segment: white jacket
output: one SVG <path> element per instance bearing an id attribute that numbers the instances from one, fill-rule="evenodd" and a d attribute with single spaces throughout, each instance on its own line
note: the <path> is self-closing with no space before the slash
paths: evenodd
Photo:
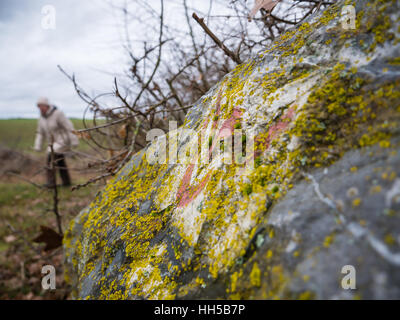
<path id="1" fill-rule="evenodd" d="M 43 140 L 46 139 L 47 143 L 53 142 L 53 149 L 55 153 L 63 153 L 69 151 L 71 147 L 77 146 L 79 144 L 79 140 L 77 136 L 72 133 L 74 129 L 72 122 L 66 117 L 62 111 L 58 109 L 54 106 L 51 106 L 44 117 L 42 115 L 39 120 L 38 124 L 34 146 L 35 151 L 40 151 L 42 148 Z M 50 145 L 46 151 L 51 152 Z"/>

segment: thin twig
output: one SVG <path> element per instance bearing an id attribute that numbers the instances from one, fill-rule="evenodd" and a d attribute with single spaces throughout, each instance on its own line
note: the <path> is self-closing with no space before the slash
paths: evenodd
<path id="1" fill-rule="evenodd" d="M 44 189 L 44 186 L 37 184 L 34 182 L 18 174 L 11 172 L 5 172 L 5 174 L 14 176 L 40 189 Z"/>
<path id="2" fill-rule="evenodd" d="M 49 144 L 51 153 L 51 157 L 50 170 L 52 170 L 52 174 L 54 178 L 54 182 L 52 186 L 53 190 L 53 211 L 56 217 L 56 220 L 58 229 L 60 236 L 63 236 L 62 226 L 61 217 L 59 213 L 58 204 L 59 201 L 58 196 L 58 189 L 56 181 L 56 176 L 55 159 L 55 155 L 53 145 L 53 137 L 51 137 L 51 143 Z M 52 180 L 51 183 L 53 182 Z"/>
<path id="3" fill-rule="evenodd" d="M 232 60 L 238 64 L 241 64 L 242 62 L 238 56 L 230 50 L 223 44 L 221 40 L 219 40 L 217 36 L 210 30 L 204 22 L 204 19 L 198 17 L 196 13 L 193 13 L 192 17 L 194 18 L 203 29 L 212 39 L 217 45 L 219 47 L 224 51 L 226 55 L 230 57 Z"/>

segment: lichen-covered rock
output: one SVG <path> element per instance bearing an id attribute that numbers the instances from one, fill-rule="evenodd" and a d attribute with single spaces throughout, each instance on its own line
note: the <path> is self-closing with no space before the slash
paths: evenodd
<path id="1" fill-rule="evenodd" d="M 260 298 L 400 298 L 400 158 L 399 151 L 400 107 L 400 10 L 398 1 L 340 1 L 283 35 L 259 56 L 237 67 L 196 104 L 186 118 L 185 125 L 159 138 L 133 157 L 120 173 L 72 223 L 64 239 L 67 268 L 66 277 L 74 289 L 74 297 L 88 299 Z M 246 151 L 254 149 L 242 164 L 222 162 L 218 150 L 230 145 L 220 143 L 236 129 L 246 132 L 240 140 L 246 143 Z M 354 5 L 356 10 L 356 29 L 344 29 L 340 21 L 343 5 Z M 158 153 L 160 161 L 165 140 L 169 140 L 168 161 L 157 165 L 149 160 Z M 196 149 L 206 150 L 204 159 L 213 151 L 210 161 L 196 161 Z M 341 284 L 353 283 L 348 279 L 354 272 L 356 289 L 344 289 Z M 193 160 L 174 164 L 173 156 L 176 151 L 185 158 Z M 198 136 L 192 133 L 202 134 L 200 144 L 196 147 Z"/>

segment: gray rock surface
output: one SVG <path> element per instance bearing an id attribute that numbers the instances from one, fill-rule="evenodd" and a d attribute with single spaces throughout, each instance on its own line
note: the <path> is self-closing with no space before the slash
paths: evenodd
<path id="1" fill-rule="evenodd" d="M 71 224 L 64 238 L 67 265 L 66 278 L 74 288 L 73 297 L 85 299 L 180 299 L 195 298 L 270 299 L 360 299 L 400 298 L 400 217 L 399 194 L 400 62 L 399 1 L 361 1 L 342 1 L 314 15 L 279 38 L 264 52 L 236 68 L 194 105 L 183 126 L 154 141 L 134 157 L 94 200 Z M 219 149 L 226 132 L 233 133 L 235 129 L 242 130 L 246 138 L 233 138 L 246 144 L 247 157 L 244 164 L 222 162 L 224 154 L 215 153 L 209 161 L 200 161 L 195 151 L 199 135 L 205 155 Z M 340 19 L 343 5 L 354 5 L 357 13 L 356 29 L 343 29 Z M 193 161 L 160 161 L 165 140 L 170 155 L 178 151 Z M 345 265 L 355 272 L 355 290 L 342 287 L 343 278 L 351 274 L 341 272 Z M 170 139 L 179 137 L 176 146 Z"/>

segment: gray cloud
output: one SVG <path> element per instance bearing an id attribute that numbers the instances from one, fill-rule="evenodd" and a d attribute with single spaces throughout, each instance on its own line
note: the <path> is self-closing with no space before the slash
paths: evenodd
<path id="1" fill-rule="evenodd" d="M 0 41 L 2 48 L 0 52 L 0 118 L 19 117 L 37 117 L 35 102 L 38 96 L 45 95 L 64 110 L 68 116 L 81 117 L 85 105 L 77 96 L 69 80 L 58 70 L 57 65 L 61 65 L 69 72 L 74 72 L 83 86 L 89 90 L 104 91 L 111 91 L 112 76 L 99 71 L 120 72 L 123 67 L 122 58 L 122 51 L 118 39 L 119 35 L 114 16 L 111 9 L 104 0 L 81 1 L 77 0 L 61 1 L 24 0 L 0 1 Z M 56 30 L 46 30 L 42 28 L 41 23 L 43 16 L 41 12 L 43 5 L 52 4 L 56 10 Z"/>

